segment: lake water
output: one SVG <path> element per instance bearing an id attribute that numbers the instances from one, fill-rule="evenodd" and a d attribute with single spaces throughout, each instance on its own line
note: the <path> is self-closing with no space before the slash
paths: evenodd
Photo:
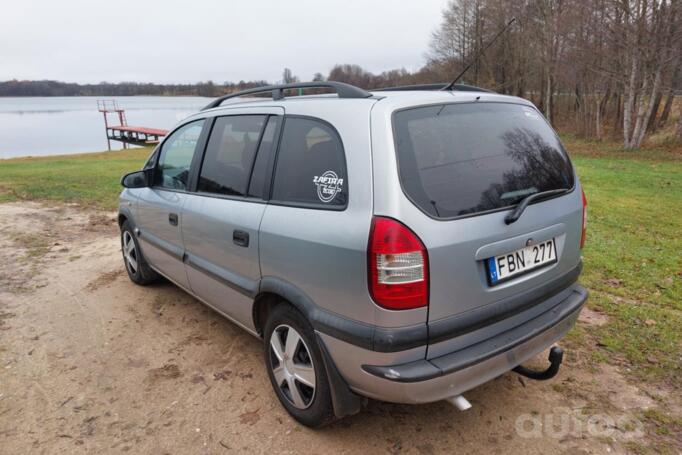
<path id="1" fill-rule="evenodd" d="M 40 156 L 100 151 L 107 150 L 107 143 L 102 113 L 97 110 L 97 99 L 114 99 L 125 112 L 128 125 L 168 129 L 189 115 L 196 112 L 210 102 L 210 98 L 191 97 L 130 96 L 132 97 L 0 97 L 0 159 L 24 156 Z M 112 149 L 122 149 L 122 143 L 111 140 Z M 118 124 L 117 115 L 110 115 L 110 124 Z"/>

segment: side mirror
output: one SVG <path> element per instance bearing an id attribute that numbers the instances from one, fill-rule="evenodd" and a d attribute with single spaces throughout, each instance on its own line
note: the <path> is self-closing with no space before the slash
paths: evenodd
<path id="1" fill-rule="evenodd" d="M 121 185 L 126 188 L 140 188 L 149 187 L 151 184 L 151 170 L 143 170 L 126 174 L 122 177 L 121 181 Z"/>

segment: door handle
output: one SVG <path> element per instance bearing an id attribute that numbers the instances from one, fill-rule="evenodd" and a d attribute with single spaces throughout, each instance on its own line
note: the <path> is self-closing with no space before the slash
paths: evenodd
<path id="1" fill-rule="evenodd" d="M 169 223 L 173 226 L 177 226 L 178 224 L 178 215 L 174 213 L 170 213 L 168 216 Z"/>
<path id="2" fill-rule="evenodd" d="M 239 246 L 246 247 L 250 246 L 249 245 L 249 233 L 241 230 L 234 230 L 233 233 L 233 243 Z"/>

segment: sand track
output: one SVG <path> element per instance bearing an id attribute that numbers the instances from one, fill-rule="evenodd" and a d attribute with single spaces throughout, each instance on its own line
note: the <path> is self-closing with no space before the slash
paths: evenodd
<path id="1" fill-rule="evenodd" d="M 651 431 L 643 426 L 641 435 L 623 422 L 594 436 L 586 430 L 589 417 L 599 413 L 613 418 L 632 417 L 656 404 L 652 397 L 627 382 L 613 366 L 590 370 L 586 356 L 571 351 L 559 377 L 549 382 L 522 381 L 514 373 L 505 375 L 466 394 L 474 409 L 463 413 L 442 402 L 423 406 L 406 406 L 371 402 L 363 413 L 318 431 L 308 430 L 289 418 L 274 396 L 262 363 L 262 344 L 168 282 L 142 288 L 131 283 L 123 271 L 115 215 L 84 211 L 72 206 L 49 207 L 35 203 L 0 204 L 0 441 L 1 453 L 228 453 L 246 451 L 258 453 L 451 453 L 625 453 L 627 441 L 645 442 Z M 563 415 L 577 419 L 568 435 L 546 426 L 548 416 L 559 422 Z M 537 421 L 544 422 L 540 429 L 531 427 Z M 517 428 L 526 419 L 526 430 Z"/>

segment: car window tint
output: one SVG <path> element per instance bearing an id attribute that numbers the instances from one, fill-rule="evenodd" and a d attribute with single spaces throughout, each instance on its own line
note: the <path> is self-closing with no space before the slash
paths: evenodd
<path id="1" fill-rule="evenodd" d="M 267 116 L 261 115 L 247 115 L 245 116 L 230 116 L 217 118 L 214 125 L 209 139 L 200 173 L 198 185 L 198 191 L 220 194 L 241 196 L 245 195 L 261 133 Z"/>
<path id="2" fill-rule="evenodd" d="M 155 148 L 148 158 L 144 165 L 143 164 L 143 169 L 152 169 L 156 167 L 156 164 L 159 152 L 158 148 Z"/>
<path id="3" fill-rule="evenodd" d="M 306 118 L 288 117 L 285 122 L 278 154 L 273 189 L 273 200 L 286 202 L 332 206 L 345 206 L 348 194 L 348 189 L 345 158 L 342 143 L 336 132 L 328 125 L 320 121 Z"/>
<path id="4" fill-rule="evenodd" d="M 159 157 L 157 171 L 155 174 L 155 185 L 165 188 L 180 190 L 186 190 L 188 182 L 190 167 L 197 143 L 203 127 L 204 121 L 203 119 L 188 124 L 180 128 L 171 134 L 163 144 Z"/>
<path id="5" fill-rule="evenodd" d="M 533 107 L 508 103 L 461 103 L 409 109 L 397 112 L 394 117 L 395 138 L 401 182 L 405 192 L 417 206 L 433 217 L 446 218 L 473 214 L 511 206 L 530 194 L 555 189 L 572 188 L 574 181 L 572 167 L 557 136 L 541 115 Z"/>
<path id="6" fill-rule="evenodd" d="M 266 179 L 269 175 L 268 171 L 270 162 L 274 152 L 274 148 L 276 144 L 276 139 L 275 135 L 282 117 L 276 116 L 271 116 L 265 129 L 253 168 L 248 194 L 254 197 L 265 198 L 265 189 Z"/>

